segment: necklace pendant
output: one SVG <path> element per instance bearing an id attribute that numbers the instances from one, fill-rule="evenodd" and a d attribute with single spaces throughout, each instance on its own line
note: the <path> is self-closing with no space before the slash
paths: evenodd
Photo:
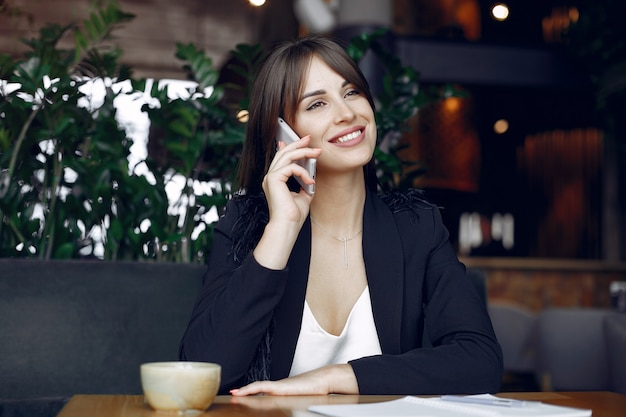
<path id="1" fill-rule="evenodd" d="M 348 242 L 355 238 L 361 234 L 362 230 L 350 237 L 346 237 L 340 238 L 333 235 L 323 228 L 311 217 L 312 223 L 316 225 L 321 231 L 333 239 L 343 243 L 344 259 L 344 269 L 348 269 L 349 265 L 348 260 Z"/>

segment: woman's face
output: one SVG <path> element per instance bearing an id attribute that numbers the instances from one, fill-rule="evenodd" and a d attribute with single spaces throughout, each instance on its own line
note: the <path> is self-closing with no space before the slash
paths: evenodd
<path id="1" fill-rule="evenodd" d="M 296 109 L 293 128 L 300 137 L 307 135 L 311 136 L 310 146 L 323 150 L 317 162 L 318 175 L 323 172 L 351 170 L 365 166 L 372 158 L 376 143 L 376 127 L 374 113 L 365 95 L 329 67 L 315 55 L 311 61 L 307 77 L 305 78 L 303 92 Z"/>

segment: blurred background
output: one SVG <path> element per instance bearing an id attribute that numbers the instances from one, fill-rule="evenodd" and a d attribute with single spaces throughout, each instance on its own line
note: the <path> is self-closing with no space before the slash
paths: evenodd
<path id="1" fill-rule="evenodd" d="M 132 66 L 135 76 L 159 79 L 184 79 L 184 74 L 173 53 L 175 42 L 192 42 L 211 56 L 218 68 L 225 68 L 233 48 L 239 43 L 268 45 L 309 32 L 323 32 L 345 40 L 381 27 L 391 29 L 384 41 L 386 47 L 418 72 L 421 86 L 451 84 L 467 94 L 424 106 L 411 121 L 411 131 L 402 136 L 404 158 L 417 161 L 426 173 L 415 180 L 415 186 L 426 189 L 431 199 L 441 205 L 453 241 L 461 256 L 532 257 L 621 261 L 625 259 L 624 189 L 624 140 L 620 106 L 607 106 L 607 97 L 619 96 L 625 80 L 622 72 L 607 80 L 615 59 L 606 57 L 610 51 L 620 54 L 619 35 L 623 25 L 613 7 L 621 6 L 615 1 L 541 0 L 500 2 L 473 0 L 268 0 L 264 1 L 224 0 L 120 0 L 122 10 L 136 15 L 135 19 L 115 32 L 116 43 L 123 49 L 122 62 Z M 19 38 L 33 36 L 43 24 L 83 19 L 92 3 L 85 0 L 1 0 L 0 51 L 18 55 L 24 47 Z M 364 59 L 361 64 L 374 90 L 380 87 L 380 76 L 376 61 Z"/>

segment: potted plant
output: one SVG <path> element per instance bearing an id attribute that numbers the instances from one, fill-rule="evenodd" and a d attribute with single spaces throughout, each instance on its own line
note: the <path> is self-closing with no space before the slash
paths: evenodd
<path id="1" fill-rule="evenodd" d="M 240 82 L 235 86 L 223 83 L 210 58 L 192 44 L 177 45 L 176 55 L 183 63 L 188 79 L 194 82 L 188 90 L 188 98 L 169 98 L 167 88 L 155 82 L 149 90 L 152 100 L 141 108 L 150 118 L 149 154 L 142 165 L 148 172 L 141 173 L 127 164 L 132 140 L 118 121 L 114 100 L 123 95 L 143 95 L 148 88 L 148 79 L 133 79 L 131 69 L 119 64 L 120 50 L 113 46 L 110 35 L 119 26 L 134 19 L 112 2 L 79 24 L 44 26 L 38 38 L 25 41 L 30 49 L 22 60 L 0 54 L 0 114 L 0 257 L 21 257 L 45 259 L 95 258 L 120 261 L 144 260 L 204 263 L 211 244 L 212 221 L 225 205 L 246 126 L 239 122 L 232 107 L 247 108 L 248 89 L 263 51 L 257 45 L 238 45 L 233 51 L 233 62 L 228 69 L 239 76 Z M 357 62 L 367 51 L 373 51 L 387 69 L 382 93 L 378 97 L 376 114 L 381 141 L 375 154 L 379 168 L 381 187 L 385 190 L 408 187 L 421 170 L 398 156 L 398 142 L 408 118 L 412 117 L 420 106 L 440 96 L 441 90 L 428 91 L 418 85 L 418 74 L 381 46 L 378 40 L 385 32 L 378 32 L 354 38 L 347 49 Z M 103 102 L 97 106 L 90 102 L 84 86 L 99 82 L 105 91 Z M 182 179 L 182 185 L 174 202 L 168 196 L 167 189 L 175 179 Z M 74 35 L 74 48 L 67 50 L 59 48 L 59 41 L 69 35 Z M 231 103 L 224 99 L 224 92 L 238 89 L 239 102 Z M 209 191 L 196 192 L 199 184 L 204 184 Z"/>
<path id="2" fill-rule="evenodd" d="M 231 118 L 220 103 L 221 89 L 217 84 L 218 74 L 210 59 L 192 45 L 178 45 L 177 56 L 185 62 L 189 78 L 197 82 L 188 90 L 193 99 L 168 99 L 166 87 L 153 86 L 151 94 L 157 106 L 143 106 L 151 119 L 155 143 L 167 151 L 167 161 L 150 156 L 145 160 L 151 175 L 142 175 L 128 168 L 128 161 L 132 139 L 118 123 L 114 101 L 119 95 L 145 92 L 147 80 L 132 80 L 130 69 L 118 64 L 119 50 L 111 46 L 110 35 L 115 28 L 132 20 L 133 16 L 123 12 L 113 3 L 94 13 L 80 25 L 46 26 L 41 30 L 39 38 L 24 41 L 31 49 L 22 60 L 14 60 L 7 55 L 0 56 L 0 80 L 5 80 L 0 90 L 0 143 L 2 168 L 0 182 L 0 257 L 35 257 L 40 259 L 94 257 L 110 260 L 130 260 L 153 259 L 163 261 L 202 262 L 210 244 L 211 231 L 202 216 L 214 207 L 218 210 L 225 204 L 226 189 L 215 186 L 212 195 L 193 193 L 194 182 L 201 181 L 228 182 L 235 160 L 234 150 L 243 139 L 243 126 Z M 95 82 L 103 83 L 105 91 L 103 103 L 93 107 L 83 86 Z M 169 202 L 165 187 L 178 174 L 187 179 L 177 201 Z M 63 50 L 58 47 L 59 40 L 71 33 L 75 39 L 74 50 Z M 123 82 L 131 83 L 130 91 L 122 89 Z M 203 94 L 209 88 L 212 94 Z"/>

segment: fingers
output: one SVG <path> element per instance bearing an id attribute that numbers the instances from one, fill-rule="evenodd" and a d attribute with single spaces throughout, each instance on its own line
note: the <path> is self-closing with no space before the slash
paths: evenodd
<path id="1" fill-rule="evenodd" d="M 269 381 L 258 381 L 237 389 L 230 390 L 230 393 L 232 396 L 239 397 L 252 395 L 264 393 L 264 394 L 277 395 L 281 395 L 274 392 L 276 391 L 272 389 L 273 382 Z"/>
<path id="2" fill-rule="evenodd" d="M 293 378 L 293 377 L 275 381 L 256 381 L 238 389 L 234 389 L 230 391 L 231 395 L 235 397 L 239 397 L 260 394 L 283 396 L 288 395 L 297 395 L 320 394 L 319 390 L 309 381 L 306 381 L 299 378 Z M 325 394 L 325 392 L 321 392 L 321 394 Z"/>
<path id="3" fill-rule="evenodd" d="M 244 396 L 264 393 L 270 395 L 324 395 L 332 393 L 347 394 L 359 394 L 358 384 L 352 367 L 348 364 L 339 364 L 337 365 L 330 365 L 280 380 L 274 381 L 257 381 L 238 389 L 231 390 L 231 395 L 236 396 Z"/>
<path id="4" fill-rule="evenodd" d="M 290 167 L 298 172 L 298 175 L 304 174 L 306 177 L 310 178 L 309 174 L 295 162 L 307 158 L 317 158 L 321 153 L 321 149 L 308 147 L 310 140 L 310 136 L 307 135 L 300 140 L 286 146 L 283 142 L 278 142 L 278 149 L 272 161 L 268 170 L 268 173 L 284 167 Z M 292 175 L 296 175 L 295 171 Z"/>
<path id="5" fill-rule="evenodd" d="M 297 224 L 299 228 L 305 221 L 313 197 L 303 190 L 293 193 L 286 184 L 292 176 L 298 177 L 306 184 L 315 184 L 315 180 L 311 176 L 306 169 L 299 165 L 296 161 L 306 158 L 316 158 L 321 154 L 321 149 L 309 148 L 310 136 L 306 136 L 302 139 L 289 145 L 279 143 L 279 147 L 262 182 L 262 187 L 268 203 L 270 218 L 270 223 L 275 222 L 286 224 Z"/>
<path id="6" fill-rule="evenodd" d="M 275 381 L 256 381 L 238 389 L 234 389 L 230 391 L 231 395 L 237 397 L 259 394 L 276 395 L 280 396 L 291 395 L 325 395 L 330 393 L 327 378 L 330 375 L 328 371 L 329 367 L 325 367 L 295 376 Z"/>
<path id="7" fill-rule="evenodd" d="M 261 382 L 256 382 L 238 389 L 231 390 L 230 393 L 233 397 L 241 397 L 255 395 L 259 394 L 279 396 L 294 395 L 306 395 L 306 391 L 301 391 L 279 381 L 263 381 Z"/>
<path id="8" fill-rule="evenodd" d="M 289 191 L 286 184 L 292 176 L 298 177 L 306 184 L 310 185 L 315 184 L 315 180 L 305 168 L 297 163 L 306 158 L 318 158 L 322 150 L 318 148 L 309 148 L 310 136 L 305 136 L 300 140 L 289 145 L 279 142 L 279 148 L 274 157 L 263 180 L 263 188 L 267 196 L 288 193 Z M 284 194 L 283 198 L 287 197 Z"/>

